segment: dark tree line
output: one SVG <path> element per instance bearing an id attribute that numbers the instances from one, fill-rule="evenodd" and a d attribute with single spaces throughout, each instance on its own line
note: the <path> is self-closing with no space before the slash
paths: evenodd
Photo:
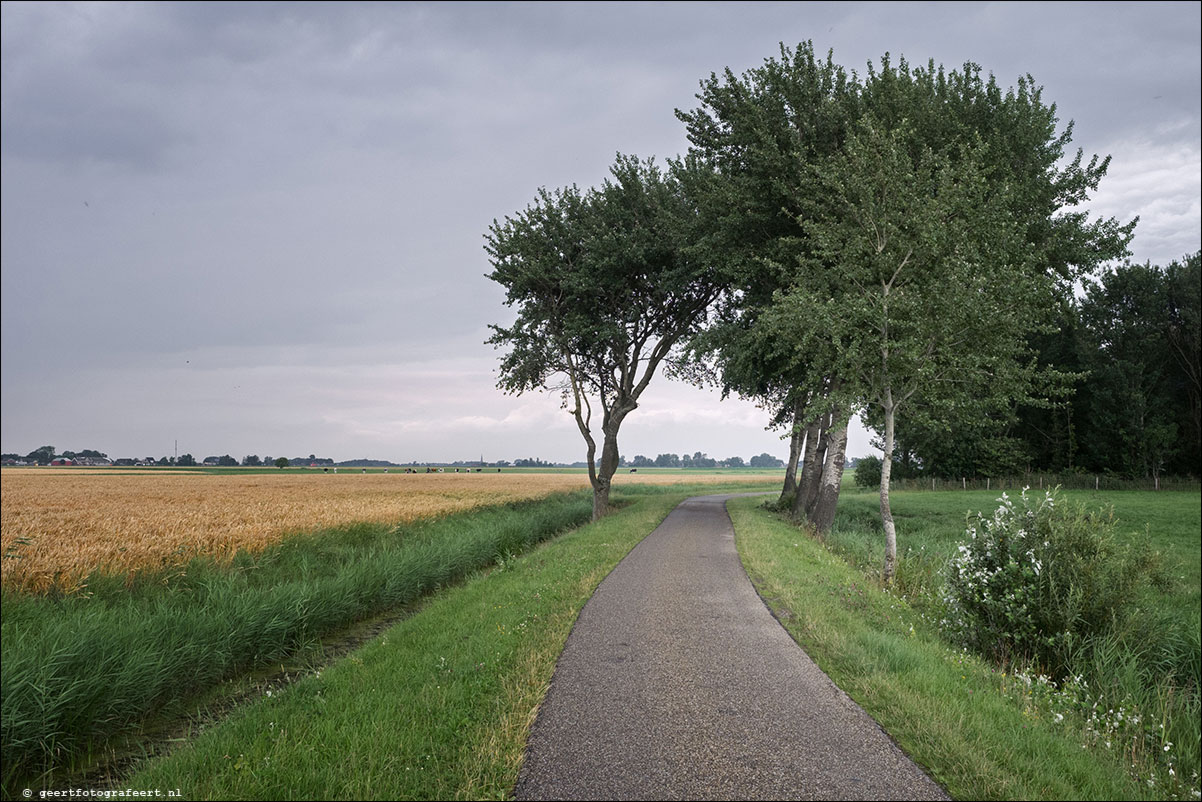
<path id="1" fill-rule="evenodd" d="M 1068 376 L 1067 385 L 1037 403 L 1015 403 L 1005 410 L 961 423 L 950 433 L 910 426 L 901 436 L 899 468 L 908 476 L 929 475 L 944 478 L 1017 475 L 1028 471 L 1104 473 L 1127 478 L 1153 478 L 1162 475 L 1197 476 L 1202 466 L 1202 410 L 1199 377 L 1202 283 L 1199 252 L 1165 266 L 1128 264 L 1108 269 L 1089 282 L 1080 296 L 1069 298 L 1057 309 L 1054 329 L 1032 337 L 1031 345 L 1041 365 Z"/>

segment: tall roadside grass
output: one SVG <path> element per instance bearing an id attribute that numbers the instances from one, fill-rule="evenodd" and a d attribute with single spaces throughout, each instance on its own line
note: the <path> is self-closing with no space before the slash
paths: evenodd
<path id="1" fill-rule="evenodd" d="M 284 657 L 325 634 L 387 609 L 401 607 L 485 567 L 506 561 L 535 544 L 585 523 L 591 515 L 591 498 L 577 493 L 399 526 L 364 524 L 293 537 L 258 554 L 239 553 L 228 566 L 197 557 L 182 570 L 138 575 L 131 586 L 125 577 L 90 575 L 87 594 L 64 596 L 3 593 L 1 674 L 3 797 L 12 798 L 22 786 L 38 787 L 78 768 L 113 735 L 134 729 L 159 710 L 242 671 Z"/>
<path id="2" fill-rule="evenodd" d="M 1141 492 L 1103 493 L 1064 491 L 1061 496 L 1114 518 L 1119 539 L 1160 552 L 1162 570 L 1157 584 L 1144 587 L 1124 621 L 1075 643 L 1058 680 L 1053 681 L 1039 665 L 1018 659 L 996 667 L 993 690 L 1034 719 L 1055 722 L 1059 730 L 1072 733 L 1083 747 L 1124 768 L 1152 797 L 1198 799 L 1199 746 L 1200 600 L 1202 588 L 1198 494 Z M 999 504 L 997 491 L 996 492 L 896 493 L 893 499 L 902 559 L 890 599 L 912 612 L 918 627 L 954 640 L 954 629 L 944 593 L 947 565 L 965 539 L 966 515 L 982 511 L 988 516 Z M 876 593 L 884 552 L 877 499 L 874 493 L 847 494 L 841 501 L 840 515 L 824 544 L 858 569 L 859 581 Z M 793 528 L 795 541 L 802 534 Z"/>
<path id="3" fill-rule="evenodd" d="M 235 715 L 125 780 L 123 788 L 179 788 L 184 799 L 506 799 L 513 794 L 528 733 L 577 614 L 612 568 L 682 500 L 691 494 L 748 490 L 742 487 L 627 487 L 615 493 L 614 500 L 631 502 L 612 515 L 571 532 L 433 597 L 419 613 L 403 620 L 352 656 L 240 709 Z"/>

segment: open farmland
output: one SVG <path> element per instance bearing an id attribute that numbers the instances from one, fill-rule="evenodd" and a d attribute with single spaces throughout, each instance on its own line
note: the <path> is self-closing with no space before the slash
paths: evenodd
<path id="1" fill-rule="evenodd" d="M 228 561 L 240 548 L 254 553 L 290 534 L 360 522 L 398 523 L 588 487 L 584 472 L 436 474 L 300 472 L 225 474 L 18 469 L 1 471 L 3 579 L 5 589 L 39 592 L 55 586 L 64 591 L 76 589 L 94 569 L 123 573 L 181 564 L 200 554 Z M 729 472 L 695 474 L 645 472 L 617 477 L 616 485 L 633 482 L 663 484 L 740 481 L 764 482 L 764 474 Z"/>
<path id="2" fill-rule="evenodd" d="M 85 593 L 18 593 L 5 586 L 0 686 L 3 729 L 2 794 L 7 799 L 19 788 L 58 783 L 122 761 L 128 750 L 141 751 L 143 740 L 207 713 L 210 700 L 233 700 L 261 671 L 282 672 L 283 678 L 320 660 L 346 636 L 416 610 L 410 606 L 473 577 L 508 576 L 521 555 L 538 545 L 578 531 L 592 513 L 591 495 L 585 476 L 559 473 L 548 477 L 526 474 L 512 477 L 514 493 L 547 498 L 498 504 L 406 522 L 342 522 L 322 528 L 310 522 L 306 529 L 221 561 L 204 555 L 180 565 L 115 576 L 90 575 Z M 624 532 L 630 513 L 659 519 L 684 496 L 698 492 L 772 488 L 777 477 L 750 473 L 689 479 L 681 474 L 628 478 L 618 502 L 625 508 L 610 518 L 600 552 L 586 545 L 582 558 L 554 564 L 567 576 L 597 556 L 602 564 L 593 585 L 653 523 Z M 207 473 L 179 478 L 196 493 L 207 494 L 226 486 L 222 476 Z M 434 485 L 423 482 L 437 475 L 379 477 L 396 494 Z M 92 491 L 109 487 L 108 480 L 171 480 L 169 473 L 125 477 L 98 470 L 89 477 Z M 516 604 L 512 630 L 487 628 L 492 637 L 510 641 L 531 622 L 525 604 Z M 450 490 L 474 485 L 478 497 L 485 488 L 484 475 L 450 475 Z M 4 477 L 6 482 L 30 474 L 52 488 L 58 478 L 75 482 L 67 473 L 30 471 Z M 269 474 L 260 496 L 289 484 L 287 473 Z M 301 474 L 302 491 L 322 488 L 322 474 Z M 575 589 L 582 605 L 592 585 Z M 257 479 L 250 472 L 229 477 L 243 482 Z M 133 493 L 125 498 L 136 507 L 142 500 Z M 374 478 L 350 474 L 339 481 Z M 68 507 L 64 493 L 53 503 Z M 6 489 L 5 502 L 16 501 Z"/>

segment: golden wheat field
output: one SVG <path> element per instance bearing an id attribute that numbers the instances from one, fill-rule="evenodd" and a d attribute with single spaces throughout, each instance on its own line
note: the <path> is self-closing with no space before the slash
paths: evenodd
<path id="1" fill-rule="evenodd" d="M 398 473 L 249 473 L 245 474 L 125 473 L 114 470 L 17 469 L 0 471 L 0 537 L 4 557 L 0 580 L 6 588 L 38 592 L 55 585 L 70 591 L 97 567 L 120 573 L 180 564 L 201 553 L 228 560 L 240 549 L 257 551 L 289 534 L 356 522 L 403 522 L 431 516 L 588 487 L 584 473 L 461 473 L 410 474 Z M 644 474 L 616 476 L 617 484 L 634 481 L 664 484 L 705 481 L 732 481 L 731 475 Z M 762 476 L 748 476 L 749 481 L 764 481 Z"/>

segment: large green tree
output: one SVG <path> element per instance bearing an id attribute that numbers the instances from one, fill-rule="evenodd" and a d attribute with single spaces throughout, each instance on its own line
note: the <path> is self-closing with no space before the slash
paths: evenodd
<path id="1" fill-rule="evenodd" d="M 782 502 L 793 497 L 795 513 L 816 525 L 833 517 L 846 437 L 847 414 L 832 416 L 828 391 L 839 379 L 813 373 L 814 358 L 776 340 L 759 325 L 759 317 L 777 291 L 788 285 L 790 270 L 798 255 L 810 251 L 799 218 L 812 164 L 839 152 L 860 109 L 859 81 L 834 62 L 831 53 L 820 59 L 807 41 L 794 48 L 781 46 L 779 55 L 737 77 L 730 69 L 702 80 L 696 109 L 675 112 L 687 128 L 691 156 L 710 168 L 695 174 L 699 212 L 705 223 L 703 237 L 730 277 L 728 302 L 698 350 L 711 355 L 712 373 L 698 376 L 758 402 L 768 410 L 771 424 L 789 431 L 790 457 L 781 495 Z M 823 504 L 817 503 L 823 476 L 830 482 Z M 795 477 L 796 462 L 804 450 L 801 477 Z"/>
<path id="2" fill-rule="evenodd" d="M 965 407 L 960 415 L 944 417 L 940 425 L 923 425 L 923 415 L 899 424 L 898 441 L 920 461 L 923 473 L 943 477 L 1015 475 L 1029 469 L 1055 472 L 1079 470 L 1148 479 L 1162 473 L 1198 475 L 1202 454 L 1199 400 L 1200 284 L 1198 253 L 1166 266 L 1127 264 L 1108 269 L 1089 282 L 1081 296 L 1062 300 L 1053 322 L 1054 330 L 1030 337 L 1042 373 L 1055 375 L 1060 380 L 1035 387 L 1035 393 L 1004 410 Z"/>
<path id="3" fill-rule="evenodd" d="M 813 257 L 801 257 L 791 288 L 779 294 L 766 319 L 802 350 L 834 343 L 832 369 L 841 374 L 848 403 L 872 405 L 879 410 L 884 454 L 880 482 L 880 509 L 886 541 L 885 580 L 892 579 L 896 564 L 896 532 L 889 498 L 896 420 L 915 398 L 924 398 L 927 411 L 938 414 L 970 402 L 969 388 L 979 388 L 988 376 L 992 397 L 1003 399 L 1022 392 L 1026 382 L 1025 336 L 1038 322 L 1039 311 L 1049 307 L 1054 281 L 1027 264 L 1022 238 L 1006 208 L 1006 195 L 988 180 L 979 144 L 932 150 L 912 127 L 887 128 L 885 123 L 867 116 L 839 155 L 813 167 L 817 192 L 803 224 L 812 242 Z"/>
<path id="4" fill-rule="evenodd" d="M 972 408 L 1001 409 L 1030 393 L 1036 368 L 1025 344 L 1071 284 L 1103 262 L 1125 255 L 1133 224 L 1090 219 L 1077 209 L 1105 174 L 1109 159 L 1064 158 L 1073 125 L 1058 131 L 1056 114 L 1028 75 L 1005 93 L 973 63 L 956 72 L 883 58 L 862 80 L 815 56 L 806 43 L 738 79 L 729 72 L 703 83 L 702 109 L 682 116 L 695 149 L 714 167 L 715 197 L 726 193 L 728 212 L 711 216 L 717 246 L 732 248 L 742 281 L 736 298 L 757 325 L 793 350 L 796 365 L 808 361 L 808 389 L 825 397 L 810 419 L 829 418 L 818 447 L 827 451 L 820 483 L 822 497 L 836 499 L 847 420 L 853 411 L 872 404 L 886 450 L 891 451 L 899 408 L 938 426 Z M 881 510 L 887 537 L 886 578 L 894 570 L 896 546 L 888 498 L 891 452 L 882 469 Z M 820 528 L 830 520 L 820 501 L 808 519 Z"/>
<path id="5" fill-rule="evenodd" d="M 539 389 L 559 391 L 586 444 L 588 471 L 594 494 L 594 520 L 607 513 L 612 478 L 619 465 L 618 432 L 658 370 L 673 359 L 678 345 L 698 331 L 722 286 L 719 275 L 704 258 L 705 249 L 696 245 L 696 213 L 679 177 L 693 168 L 680 162 L 665 172 L 648 161 L 620 155 L 602 186 L 582 192 L 576 186 L 551 192 L 543 190 L 526 210 L 491 225 L 486 247 L 494 269 L 489 277 L 506 288 L 506 304 L 517 309 L 516 320 L 509 326 L 495 325 L 489 343 L 508 350 L 501 362 L 499 387 L 514 394 Z"/>
<path id="6" fill-rule="evenodd" d="M 840 211 L 816 212 L 811 234 L 848 267 L 836 282 L 843 291 L 838 325 L 873 327 L 844 338 L 840 358 L 858 378 L 858 397 L 880 409 L 885 450 L 881 482 L 881 513 L 887 541 L 884 578 L 890 581 L 896 566 L 896 534 L 888 499 L 896 414 L 912 397 L 933 420 L 955 417 L 957 408 L 984 402 L 1004 407 L 1031 394 L 1037 371 L 1027 344 L 1031 335 L 1047 323 L 1073 282 L 1103 262 L 1124 255 L 1135 223 L 1090 219 L 1076 208 L 1095 190 L 1110 161 L 1093 157 L 1085 165 L 1080 151 L 1065 166 L 1059 166 L 1073 126 L 1058 132 L 1054 106 L 1046 106 L 1029 75 L 1004 95 L 992 77 L 984 81 L 976 64 L 948 73 L 934 67 L 912 70 L 903 60 L 895 68 L 886 57 L 865 82 L 864 105 L 871 112 L 845 152 L 816 172 Z M 828 288 L 823 303 L 841 294 Z"/>

